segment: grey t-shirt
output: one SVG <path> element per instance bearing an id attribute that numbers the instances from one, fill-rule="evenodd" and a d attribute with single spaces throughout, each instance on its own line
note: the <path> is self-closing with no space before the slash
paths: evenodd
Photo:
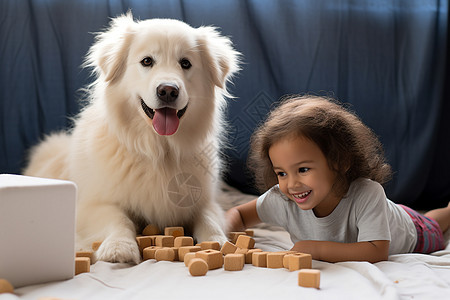
<path id="1" fill-rule="evenodd" d="M 293 243 L 302 240 L 318 240 L 351 243 L 356 242 L 382 240 L 390 240 L 389 254 L 409 253 L 413 251 L 417 241 L 417 232 L 410 216 L 400 207 L 386 197 L 383 187 L 375 181 L 361 178 L 352 182 L 348 192 L 331 214 L 322 218 L 317 218 L 311 210 L 301 210 L 296 203 L 285 196 L 279 189 L 277 184 L 257 199 L 257 212 L 259 217 L 263 222 L 283 227 L 289 232 Z"/>

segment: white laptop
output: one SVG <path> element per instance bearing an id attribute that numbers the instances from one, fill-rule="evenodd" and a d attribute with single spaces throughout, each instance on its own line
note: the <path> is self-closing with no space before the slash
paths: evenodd
<path id="1" fill-rule="evenodd" d="M 4 174 L 0 174 L 0 278 L 6 279 L 16 288 L 27 285 L 35 284 L 68 279 L 74 277 L 75 243 L 75 221 L 76 185 L 72 182 L 68 181 Z"/>

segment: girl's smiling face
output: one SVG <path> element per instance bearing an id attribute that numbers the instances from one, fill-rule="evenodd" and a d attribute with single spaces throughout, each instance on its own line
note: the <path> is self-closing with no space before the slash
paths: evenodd
<path id="1" fill-rule="evenodd" d="M 341 198 L 335 195 L 333 191 L 333 186 L 336 180 L 336 172 L 330 169 L 328 162 L 318 145 L 306 137 L 300 136 L 293 136 L 276 141 L 269 149 L 269 156 L 272 163 L 273 169 L 277 176 L 280 189 L 288 198 L 295 202 L 301 209 L 306 210 L 312 209 L 317 217 L 324 217 L 330 214 L 338 204 Z"/>

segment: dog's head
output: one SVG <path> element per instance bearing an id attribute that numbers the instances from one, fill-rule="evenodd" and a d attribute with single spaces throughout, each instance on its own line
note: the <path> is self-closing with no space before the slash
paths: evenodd
<path id="1" fill-rule="evenodd" d="M 146 126 L 150 125 L 158 135 L 174 135 L 181 131 L 191 132 L 200 132 L 199 127 L 205 127 L 204 134 L 214 126 L 216 114 L 223 106 L 224 102 L 222 95 L 227 95 L 226 84 L 238 69 L 239 53 L 234 50 L 229 39 L 220 35 L 216 29 L 211 27 L 194 28 L 180 21 L 167 19 L 153 19 L 142 21 L 134 21 L 130 13 L 123 16 L 113 19 L 109 28 L 98 35 L 96 41 L 88 53 L 86 65 L 94 68 L 97 78 L 93 86 L 100 89 L 100 93 L 104 94 L 105 103 L 112 117 L 121 121 L 121 126 Z"/>

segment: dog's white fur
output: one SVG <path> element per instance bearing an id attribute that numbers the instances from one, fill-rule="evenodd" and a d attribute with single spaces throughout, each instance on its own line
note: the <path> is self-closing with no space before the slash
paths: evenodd
<path id="1" fill-rule="evenodd" d="M 226 91 L 226 83 L 238 69 L 239 53 L 234 50 L 229 39 L 222 36 L 212 27 L 193 28 L 180 21 L 165 19 L 156 19 L 137 21 L 129 14 L 113 19 L 108 30 L 97 35 L 96 41 L 88 53 L 86 66 L 92 67 L 97 78 L 89 88 L 89 102 L 74 122 L 72 132 L 52 134 L 31 151 L 30 162 L 23 174 L 28 175 L 73 180 L 78 186 L 77 221 L 77 249 L 88 249 L 95 240 L 104 240 L 96 254 L 97 260 L 139 263 L 141 257 L 135 239 L 138 220 L 145 224 L 155 224 L 161 228 L 180 225 L 192 229 L 193 236 L 199 241 L 212 240 L 225 242 L 223 213 L 216 200 L 220 168 L 219 150 Z M 188 105 L 185 113 L 175 134 L 168 136 L 158 135 L 152 127 L 152 120 L 145 114 L 141 105 L 141 98 L 151 109 L 163 106 L 156 95 L 156 89 L 159 84 L 168 82 L 177 85 L 180 91 L 174 106 L 178 110 Z M 177 205 L 170 194 L 169 182 L 183 173 L 193 177 L 200 186 L 195 191 L 191 205 Z M 153 57 L 154 63 L 152 67 L 145 67 L 140 63 L 144 57 Z M 180 60 L 186 58 L 193 64 L 190 69 L 180 68 Z M 181 193 L 190 191 L 182 182 L 179 187 Z"/>

